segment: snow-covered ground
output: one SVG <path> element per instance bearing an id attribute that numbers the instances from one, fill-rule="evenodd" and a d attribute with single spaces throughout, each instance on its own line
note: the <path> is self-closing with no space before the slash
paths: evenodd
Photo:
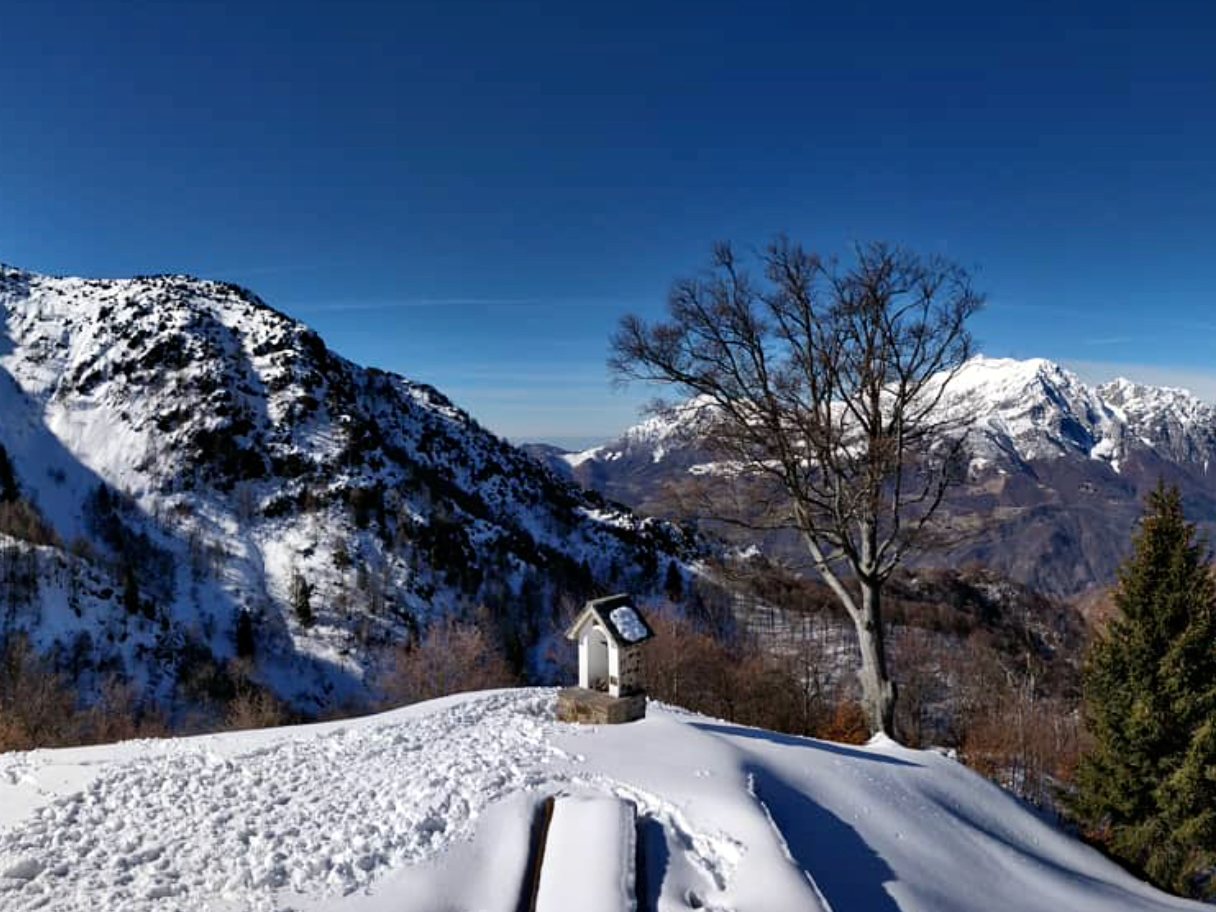
<path id="1" fill-rule="evenodd" d="M 464 909 L 515 912 L 523 890 L 530 834 L 538 807 L 548 795 L 615 796 L 636 804 L 642 871 L 636 890 L 643 909 L 786 910 L 969 912 L 1102 912 L 1204 908 L 1163 895 L 1045 823 L 1010 797 L 949 758 L 882 742 L 856 748 L 743 728 L 653 704 L 645 721 L 608 728 L 555 722 L 553 690 L 478 692 L 360 719 L 302 727 L 98 747 L 0 755 L 0 907 L 7 911 L 261 910 L 265 912 L 439 912 Z M 620 848 L 598 845 L 589 826 L 584 847 L 554 853 L 566 865 Z"/>

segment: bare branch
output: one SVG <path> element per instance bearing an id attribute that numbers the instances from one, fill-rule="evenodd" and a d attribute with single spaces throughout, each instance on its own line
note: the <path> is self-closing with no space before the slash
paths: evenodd
<path id="1" fill-rule="evenodd" d="M 721 509 L 731 498 L 715 499 L 701 491 L 698 508 L 724 522 L 768 530 L 791 522 L 800 534 L 815 568 L 854 620 L 863 643 L 863 683 L 888 721 L 895 694 L 886 676 L 879 605 L 882 584 L 924 537 L 953 480 L 965 440 L 957 423 L 940 409 L 945 391 L 973 350 L 966 322 L 984 301 L 960 266 L 880 242 L 857 246 L 847 267 L 809 252 L 780 236 L 759 256 L 760 276 L 754 278 L 728 244 L 715 246 L 709 268 L 699 277 L 675 282 L 668 299 L 668 319 L 652 324 L 625 316 L 613 338 L 610 365 L 616 379 L 662 383 L 711 405 L 714 416 L 707 443 L 735 475 L 731 483 L 756 493 L 752 499 L 733 497 L 735 510 Z M 858 584 L 860 598 L 845 585 L 849 577 Z"/>

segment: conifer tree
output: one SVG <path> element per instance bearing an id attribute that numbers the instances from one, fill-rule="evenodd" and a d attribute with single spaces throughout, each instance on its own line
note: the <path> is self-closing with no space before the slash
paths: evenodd
<path id="1" fill-rule="evenodd" d="M 124 564 L 121 573 L 121 577 L 123 589 L 122 600 L 124 607 L 128 614 L 137 614 L 141 609 L 140 591 L 134 568 L 129 564 Z"/>
<path id="2" fill-rule="evenodd" d="M 237 616 L 235 627 L 235 647 L 238 658 L 250 658 L 254 656 L 256 648 L 252 616 L 249 611 L 241 610 Z"/>
<path id="3" fill-rule="evenodd" d="M 1133 553 L 1121 569 L 1115 594 L 1116 616 L 1088 653 L 1083 676 L 1087 722 L 1096 742 L 1079 766 L 1073 811 L 1107 843 L 1109 850 L 1162 886 L 1183 893 L 1198 891 L 1197 873 L 1216 862 L 1216 593 L 1206 544 L 1197 538 L 1194 525 L 1186 522 L 1178 489 L 1160 484 L 1147 498 L 1146 511 L 1133 543 Z"/>
<path id="4" fill-rule="evenodd" d="M 683 593 L 684 585 L 683 576 L 677 563 L 673 560 L 668 562 L 664 583 L 664 591 L 670 601 L 678 603 L 683 597 Z"/>
<path id="5" fill-rule="evenodd" d="M 311 587 L 306 580 L 298 571 L 294 571 L 291 581 L 291 600 L 293 609 L 301 625 L 306 628 L 311 627 L 315 621 L 315 616 L 311 604 Z"/>
<path id="6" fill-rule="evenodd" d="M 6 503 L 15 501 L 19 494 L 19 488 L 13 467 L 7 452 L 4 447 L 0 444 L 0 503 Z"/>

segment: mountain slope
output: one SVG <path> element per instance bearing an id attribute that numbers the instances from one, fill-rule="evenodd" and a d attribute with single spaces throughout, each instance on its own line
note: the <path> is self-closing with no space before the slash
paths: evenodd
<path id="1" fill-rule="evenodd" d="M 532 823 L 540 801 L 548 795 L 617 796 L 637 805 L 643 868 L 636 888 L 651 909 L 908 912 L 1020 912 L 1065 909 L 1076 912 L 1122 912 L 1204 908 L 1160 893 L 1051 826 L 994 786 L 945 756 L 878 741 L 862 748 L 778 735 L 651 704 L 646 720 L 624 726 L 580 726 L 554 722 L 552 690 L 519 690 L 463 695 L 367 718 L 307 727 L 0 756 L 0 901 L 5 909 L 130 910 L 279 909 L 376 912 L 470 908 L 512 912 L 520 905 Z M 618 850 L 586 832 L 577 848 L 582 859 Z"/>
<path id="2" fill-rule="evenodd" d="M 280 692 L 307 704 L 360 694 L 374 649 L 407 638 L 436 617 L 488 609 L 517 659 L 553 631 L 558 600 L 617 586 L 645 592 L 686 543 L 666 524 L 636 518 L 555 478 L 522 453 L 488 432 L 434 389 L 376 369 L 360 367 L 331 353 L 315 333 L 236 286 L 174 275 L 112 280 L 53 278 L 0 266 L 0 444 L 10 457 L 24 499 L 34 504 L 50 529 L 32 587 L 8 595 L 3 630 L 28 629 L 40 646 L 76 655 L 82 667 L 123 671 L 154 692 L 164 692 L 183 676 L 189 656 L 231 657 L 239 622 L 253 629 L 259 673 Z M 15 561 L 29 561 L 30 548 L 8 535 L 0 546 Z"/>
<path id="3" fill-rule="evenodd" d="M 966 483 L 954 491 L 946 508 L 965 535 L 955 546 L 927 557 L 925 562 L 948 566 L 977 561 L 1042 591 L 1068 595 L 1111 580 L 1115 566 L 1126 552 L 1144 492 L 1162 477 L 1182 487 L 1189 516 L 1211 531 L 1216 528 L 1216 408 L 1181 390 L 1146 387 L 1122 379 L 1091 387 L 1060 366 L 1038 358 L 1024 361 L 978 357 L 967 363 L 948 388 L 942 410 L 966 424 L 971 458 Z M 692 417 L 698 413 L 687 405 L 673 414 L 647 420 L 617 439 L 582 453 L 538 454 L 552 468 L 613 499 L 645 511 L 664 513 L 664 487 L 690 473 L 706 475 L 721 470 Z M 780 538 L 768 544 L 777 553 L 798 554 L 797 546 Z"/>

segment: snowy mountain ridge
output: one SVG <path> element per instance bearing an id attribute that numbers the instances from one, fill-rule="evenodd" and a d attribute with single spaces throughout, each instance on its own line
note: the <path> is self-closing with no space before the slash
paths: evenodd
<path id="1" fill-rule="evenodd" d="M 1108 461 L 1117 469 L 1120 460 L 1132 447 L 1150 447 L 1178 460 L 1203 461 L 1216 454 L 1216 407 L 1181 389 L 1146 386 L 1121 378 L 1099 385 L 1088 385 L 1059 364 L 1040 358 L 1022 360 L 978 355 L 968 361 L 950 381 L 940 413 L 969 427 L 971 448 L 977 456 L 1014 455 L 1021 460 L 1048 459 L 1078 454 Z M 652 416 L 625 431 L 617 440 L 561 457 L 572 467 L 591 461 L 615 461 L 643 451 L 655 463 L 669 457 L 681 443 L 697 446 L 698 430 L 710 423 L 704 399 L 680 403 L 672 412 Z"/>
<path id="2" fill-rule="evenodd" d="M 645 451 L 653 462 L 661 462 L 669 451 L 696 437 L 699 431 L 708 430 L 713 416 L 713 404 L 709 397 L 702 396 L 693 398 L 673 407 L 670 412 L 650 415 L 637 424 L 626 429 L 617 441 L 578 452 L 561 454 L 560 458 L 570 466 L 575 467 L 592 460 L 612 461 L 623 458 L 633 451 Z"/>
<path id="3" fill-rule="evenodd" d="M 968 419 L 972 432 L 971 448 L 1012 449 L 1024 460 L 1057 458 L 1074 453 L 1108 461 L 1116 469 L 1132 449 L 1149 448 L 1174 461 L 1206 462 L 1216 451 L 1216 408 L 1182 389 L 1151 387 L 1120 378 L 1096 386 L 1083 383 L 1073 372 L 1045 359 L 997 359 L 978 356 L 967 363 L 948 387 L 945 410 Z"/>
<path id="4" fill-rule="evenodd" d="M 430 386 L 337 357 L 314 332 L 237 286 L 176 275 L 116 280 L 56 278 L 0 266 L 0 438 L 22 493 L 51 529 L 38 552 L 4 537 L 5 554 L 32 564 L 29 585 L 0 597 L 2 631 L 27 630 L 41 648 L 82 654 L 85 665 L 118 669 L 154 690 L 168 685 L 186 645 L 222 660 L 234 654 L 238 621 L 254 628 L 260 674 L 282 694 L 309 702 L 360 693 L 373 650 L 415 635 L 435 618 L 489 608 L 522 659 L 551 633 L 553 605 L 560 592 L 574 596 L 615 586 L 643 592 L 687 544 L 671 526 L 637 517 L 557 478 L 492 434 Z"/>
<path id="5" fill-rule="evenodd" d="M 1216 478 L 1208 470 L 1216 461 L 1216 407 L 1183 390 L 1148 386 L 1121 379 L 1091 386 L 1063 367 L 1045 359 L 1021 360 L 978 356 L 968 361 L 952 379 L 940 406 L 942 416 L 966 432 L 970 463 L 966 480 L 949 494 L 944 510 L 961 537 L 956 545 L 919 557 L 927 565 L 942 567 L 984 565 L 1040 592 L 1069 595 L 1109 582 L 1126 551 L 1145 492 L 1163 478 L 1182 489 L 1190 518 L 1216 533 Z M 707 480 L 738 476 L 738 467 L 720 461 L 704 431 L 713 416 L 689 404 L 654 417 L 596 448 L 562 456 L 533 449 L 535 456 L 584 486 L 637 509 L 663 515 L 673 501 L 668 492 L 692 476 Z M 758 545 L 781 559 L 798 560 L 802 555 L 797 541 L 779 534 L 758 542 L 740 533 L 742 547 Z"/>

